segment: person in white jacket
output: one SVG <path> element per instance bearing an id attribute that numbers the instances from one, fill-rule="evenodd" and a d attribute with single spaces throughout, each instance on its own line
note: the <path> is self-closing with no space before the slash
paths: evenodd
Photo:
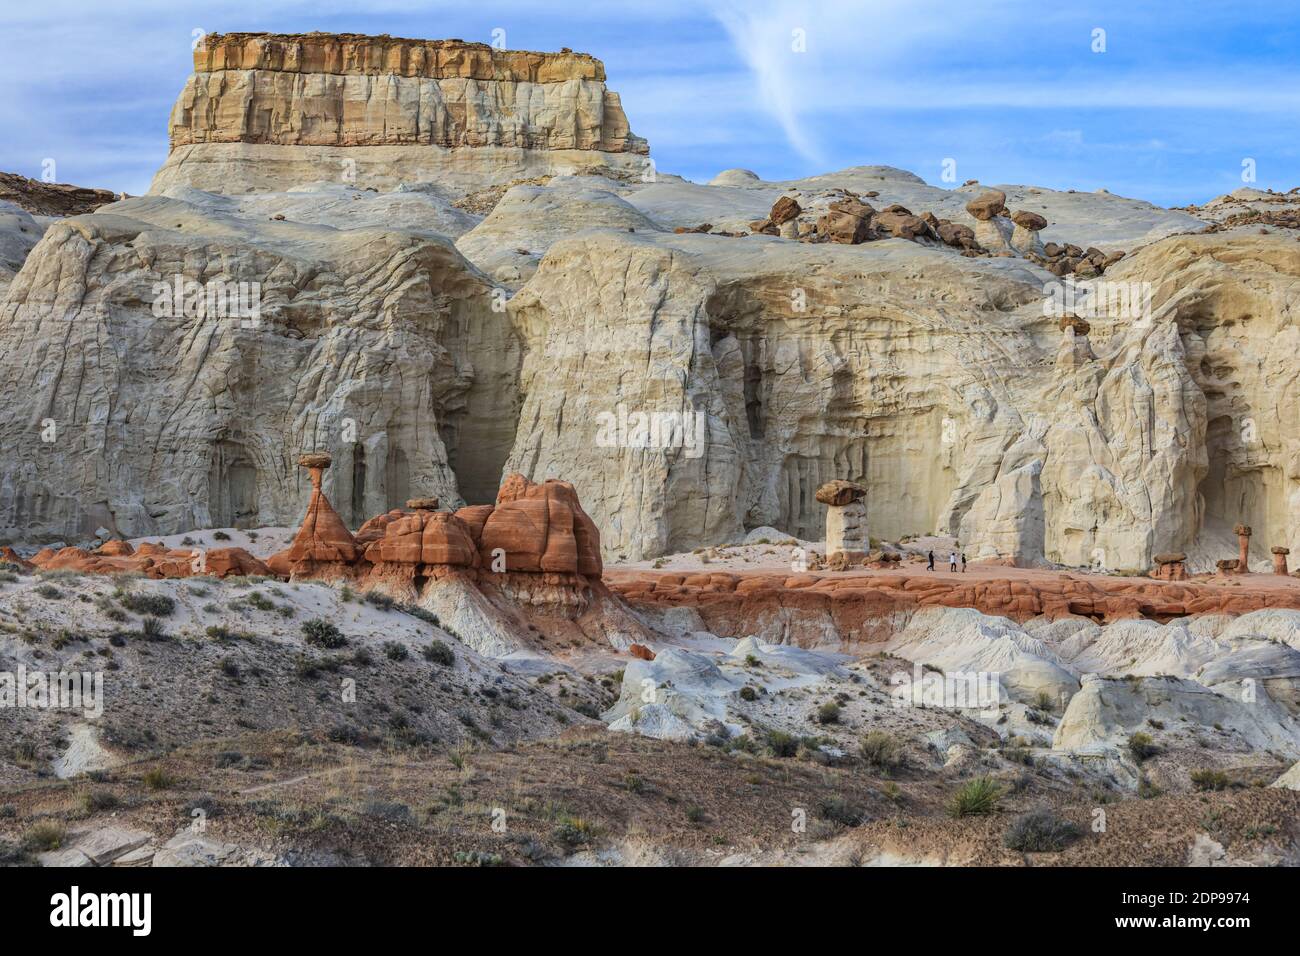
<path id="1" fill-rule="evenodd" d="M 958 568 L 958 556 L 956 551 L 952 551 L 950 554 L 950 572 L 957 572 Z"/>

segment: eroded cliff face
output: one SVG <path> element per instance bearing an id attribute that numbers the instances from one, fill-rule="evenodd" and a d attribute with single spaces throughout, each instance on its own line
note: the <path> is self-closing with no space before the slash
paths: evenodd
<path id="1" fill-rule="evenodd" d="M 302 449 L 333 454 L 327 489 L 350 525 L 415 495 L 455 504 L 492 502 L 504 472 L 571 481 L 600 528 L 605 557 L 639 559 L 735 540 L 757 526 L 820 540 L 826 519 L 814 491 L 835 477 L 865 483 L 869 530 L 878 539 L 936 532 L 958 535 L 969 557 L 1146 571 L 1157 552 L 1185 552 L 1194 571 L 1235 550 L 1234 524 L 1254 526 L 1252 561 L 1267 569 L 1271 545 L 1300 550 L 1300 332 L 1293 313 L 1300 268 L 1289 197 L 1252 194 L 1184 213 L 1113 195 L 1012 186 L 941 189 L 892 167 L 866 166 L 781 184 L 735 169 L 704 185 L 646 171 L 648 162 L 596 60 L 580 54 L 510 53 L 475 44 L 349 36 L 209 36 L 172 116 L 173 149 L 150 196 L 57 223 L 32 250 L 39 229 L 15 210 L 0 225 L 0 339 L 1 536 L 23 541 L 157 533 L 226 524 L 293 524 L 302 489 L 292 461 Z M 180 312 L 154 313 L 155 286 L 175 280 L 259 284 L 261 321 L 253 326 Z M 1021 230 L 1022 248 L 960 247 L 941 238 L 967 222 L 984 231 Z M 869 207 L 868 236 L 835 237 L 814 224 Z M 1075 310 L 1117 289 L 1142 289 L 1140 308 Z M 987 220 L 989 195 L 1011 205 Z"/>
<path id="2" fill-rule="evenodd" d="M 228 34 L 207 36 L 194 53 L 195 70 L 176 102 L 170 121 L 171 156 L 155 178 L 153 193 L 181 185 L 226 192 L 263 191 L 313 179 L 302 174 L 314 164 L 315 178 L 390 188 L 402 182 L 441 180 L 472 188 L 574 168 L 607 166 L 639 172 L 645 165 L 646 142 L 632 134 L 617 94 L 605 88 L 603 64 L 586 54 L 501 51 L 483 44 L 327 34 L 288 35 Z M 316 147 L 308 157 L 297 147 Z"/>
<path id="3" fill-rule="evenodd" d="M 1256 547 L 1295 542 L 1297 423 L 1283 413 L 1297 386 L 1287 346 L 1296 335 L 1285 305 L 1300 266 L 1293 241 L 1283 238 L 1179 237 L 1151 245 L 1114 274 L 1113 282 L 1151 282 L 1155 289 L 1149 315 L 1094 321 L 1091 335 L 1063 329 L 1043 308 L 1045 272 L 1018 260 L 967 260 L 901 241 L 874 244 L 870 252 L 755 237 L 729 245 L 712 237 L 598 233 L 557 243 L 510 306 L 528 346 L 521 386 L 526 396 L 511 466 L 537 476 L 562 474 L 579 486 L 605 536 L 607 554 L 635 559 L 740 537 L 747 528 L 768 525 L 809 540 L 821 537 L 824 517 L 812 494 L 824 480 L 846 476 L 867 483 L 871 533 L 882 538 L 937 531 L 958 534 L 971 555 L 1137 570 L 1162 551 L 1188 551 L 1207 563 L 1220 524 L 1251 519 L 1270 530 Z M 600 441 L 600 418 L 623 408 L 655 414 L 699 414 L 701 446 L 658 448 Z M 1267 407 L 1252 448 L 1235 444 L 1242 429 L 1210 423 Z"/>
<path id="4" fill-rule="evenodd" d="M 369 229 L 348 232 L 290 223 L 247 223 L 173 200 L 146 197 L 121 202 L 102 212 L 53 224 L 15 279 L 0 314 L 0 438 L 7 451 L 0 472 L 0 534 L 20 539 L 79 540 L 103 528 L 115 535 L 163 534 L 198 527 L 294 523 L 300 516 L 303 480 L 294 463 L 302 448 L 333 451 L 336 462 L 330 489 L 347 521 L 387 509 L 418 491 L 460 501 L 447 447 L 479 444 L 475 371 L 465 355 L 499 346 L 500 316 L 490 308 L 490 288 L 446 242 Z M 173 298 L 176 277 L 203 287 L 204 315 L 193 290 Z M 235 302 L 245 292 L 259 306 L 256 316 L 241 312 Z M 230 294 L 224 301 L 205 294 L 214 287 Z M 501 397 L 487 360 L 487 383 Z"/>

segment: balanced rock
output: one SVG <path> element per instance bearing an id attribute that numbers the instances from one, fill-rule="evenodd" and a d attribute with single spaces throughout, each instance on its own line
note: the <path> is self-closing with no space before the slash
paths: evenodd
<path id="1" fill-rule="evenodd" d="M 988 221 L 1005 213 L 1005 205 L 1006 197 L 1005 193 L 999 190 L 988 190 L 966 203 L 966 211 L 976 219 L 982 221 Z"/>
<path id="2" fill-rule="evenodd" d="M 867 493 L 867 487 L 858 483 L 842 479 L 835 479 L 825 483 L 819 487 L 815 493 L 815 499 L 825 505 L 841 507 L 864 497 Z"/>

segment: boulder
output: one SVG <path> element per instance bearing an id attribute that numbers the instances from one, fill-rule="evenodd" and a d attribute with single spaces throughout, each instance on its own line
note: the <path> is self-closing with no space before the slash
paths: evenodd
<path id="1" fill-rule="evenodd" d="M 867 488 L 862 484 L 842 479 L 835 479 L 825 483 L 818 488 L 815 494 L 816 500 L 828 506 L 843 506 L 862 498 L 867 494 Z"/>
<path id="2" fill-rule="evenodd" d="M 988 221 L 1005 213 L 1006 194 L 999 190 L 988 190 L 966 203 L 966 211 L 976 219 L 982 221 Z"/>
<path id="3" fill-rule="evenodd" d="M 855 199 L 843 199 L 831 203 L 826 214 L 818 219 L 818 232 L 830 242 L 845 244 L 858 244 L 866 241 L 872 237 L 871 220 L 876 211 L 872 206 Z"/>
<path id="4" fill-rule="evenodd" d="M 1039 214 L 1023 210 L 1020 210 L 1013 213 L 1010 217 L 1015 225 L 1030 231 L 1037 232 L 1045 228 L 1048 224 L 1047 220 Z"/>
<path id="5" fill-rule="evenodd" d="M 803 210 L 797 201 L 788 196 L 782 196 L 773 204 L 769 216 L 770 221 L 778 225 L 778 226 L 795 219 Z"/>

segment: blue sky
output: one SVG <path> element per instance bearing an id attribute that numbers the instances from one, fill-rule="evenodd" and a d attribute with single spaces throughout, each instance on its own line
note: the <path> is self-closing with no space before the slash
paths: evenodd
<path id="1" fill-rule="evenodd" d="M 0 169 L 40 177 L 45 158 L 55 159 L 58 180 L 141 193 L 166 155 L 166 116 L 189 71 L 194 30 L 341 31 L 491 41 L 494 29 L 504 29 L 510 49 L 585 50 L 605 60 L 610 86 L 621 93 L 634 132 L 648 138 L 659 169 L 703 181 L 726 167 L 746 166 L 768 179 L 794 178 L 861 164 L 897 165 L 941 186 L 944 160 L 955 160 L 957 184 L 967 179 L 1092 190 L 1100 187 L 1167 205 L 1200 202 L 1243 185 L 1243 160 L 1254 160 L 1258 188 L 1300 186 L 1300 6 L 1281 2 L 1042 3 L 1019 0 L 842 0 L 824 3 L 759 0 L 449 3 L 396 0 L 236 0 L 226 3 L 149 0 L 51 0 L 23 5 L 5 0 L 0 31 Z M 1095 52 L 1097 29 L 1104 31 L 1104 52 Z"/>

